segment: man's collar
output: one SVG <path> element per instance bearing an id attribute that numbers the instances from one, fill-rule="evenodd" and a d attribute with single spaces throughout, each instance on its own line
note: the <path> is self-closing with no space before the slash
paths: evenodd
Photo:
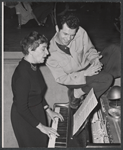
<path id="1" fill-rule="evenodd" d="M 72 40 L 69 44 L 68 46 L 67 44 L 67 46 L 62 44 L 59 39 L 58 36 L 58 32 L 56 35 L 55 41 L 56 43 L 65 47 L 71 48 L 70 47 L 70 43 L 71 45 Z"/>
<path id="2" fill-rule="evenodd" d="M 69 47 L 68 47 L 64 45 L 62 45 L 56 42 L 56 44 L 59 48 L 59 49 L 68 54 L 71 55 L 70 52 Z"/>

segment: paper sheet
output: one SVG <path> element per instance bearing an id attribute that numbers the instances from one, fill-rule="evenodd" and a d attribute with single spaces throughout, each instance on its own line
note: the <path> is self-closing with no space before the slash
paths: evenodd
<path id="1" fill-rule="evenodd" d="M 91 89 L 91 90 L 86 97 L 83 103 L 82 104 L 73 116 L 73 135 L 76 133 L 83 124 L 89 115 L 96 106 L 98 103 L 98 102 L 95 96 L 93 89 Z"/>

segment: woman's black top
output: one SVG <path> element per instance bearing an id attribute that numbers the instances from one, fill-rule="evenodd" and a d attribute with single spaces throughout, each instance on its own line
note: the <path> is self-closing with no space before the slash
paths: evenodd
<path id="1" fill-rule="evenodd" d="M 46 89 L 47 88 L 44 80 L 40 70 L 39 69 L 38 67 L 36 71 L 35 71 L 31 68 L 31 64 L 25 60 L 24 61 L 24 57 L 19 63 L 19 64 L 15 70 L 15 71 L 12 77 L 12 83 L 13 99 L 14 105 L 15 105 L 18 112 L 31 126 L 35 127 L 39 124 L 39 120 L 36 119 L 36 118 L 31 112 L 29 108 L 30 108 L 39 104 L 42 103 L 43 106 L 47 105 L 47 103 L 44 98 L 44 96 Z"/>

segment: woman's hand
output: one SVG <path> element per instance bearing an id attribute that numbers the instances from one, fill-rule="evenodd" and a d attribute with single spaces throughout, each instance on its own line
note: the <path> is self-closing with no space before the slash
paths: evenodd
<path id="1" fill-rule="evenodd" d="M 54 121 L 55 121 L 55 118 L 59 118 L 61 121 L 65 121 L 64 120 L 63 116 L 59 113 L 57 113 L 51 110 L 52 109 L 48 109 L 46 110 L 50 118 Z"/>
<path id="2" fill-rule="evenodd" d="M 56 139 L 59 135 L 56 130 L 50 127 L 45 126 L 40 123 L 39 122 L 38 126 L 35 127 L 38 128 L 41 132 L 45 134 L 46 134 L 50 139 L 53 135 Z"/>

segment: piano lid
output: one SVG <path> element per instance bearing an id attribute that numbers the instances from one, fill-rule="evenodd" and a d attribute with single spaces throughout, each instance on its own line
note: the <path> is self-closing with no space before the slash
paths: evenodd
<path id="1" fill-rule="evenodd" d="M 96 98 L 94 93 L 93 88 L 92 88 L 86 97 L 84 101 L 80 107 L 78 109 L 73 116 L 73 134 L 74 136 L 77 132 L 82 126 L 86 120 L 89 115 L 96 106 L 98 103 L 97 99 Z"/>

